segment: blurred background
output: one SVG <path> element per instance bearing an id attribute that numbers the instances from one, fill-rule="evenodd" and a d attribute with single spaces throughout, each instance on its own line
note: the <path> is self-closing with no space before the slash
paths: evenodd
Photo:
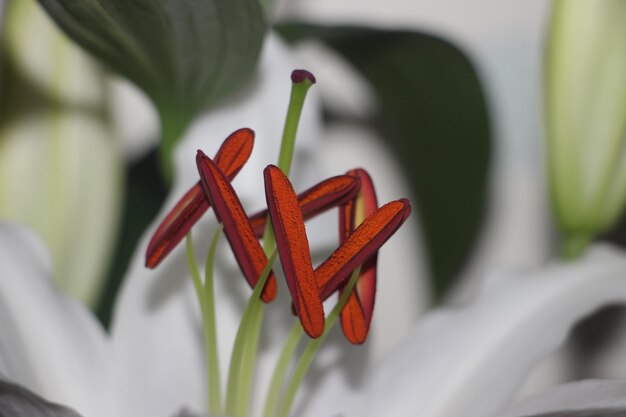
<path id="1" fill-rule="evenodd" d="M 297 61 L 317 75 L 316 99 L 322 108 L 323 136 L 316 144 L 325 171 L 337 173 L 362 160 L 381 178 L 379 187 L 392 196 L 411 195 L 417 214 L 397 248 L 412 248 L 402 265 L 390 260 L 388 273 L 405 277 L 397 285 L 412 279 L 416 302 L 407 327 L 426 309 L 441 302 L 464 302 L 493 271 L 534 268 L 557 256 L 556 236 L 551 214 L 545 164 L 543 110 L 543 67 L 552 2 L 501 0 L 387 0 L 383 2 L 348 0 L 279 0 L 266 6 L 270 29 L 290 48 Z M 42 234 L 52 253 L 58 283 L 92 307 L 105 325 L 109 322 L 113 303 L 136 244 L 160 210 L 170 187 L 159 165 L 159 116 L 143 93 L 119 76 L 111 74 L 62 35 L 32 0 L 1 1 L 6 10 L 3 25 L 0 103 L 0 218 L 24 222 Z M 579 327 L 569 347 L 538 369 L 536 379 L 557 379 L 573 377 L 552 372 L 556 361 L 576 361 L 576 355 L 596 354 L 594 344 L 580 342 L 608 337 L 623 319 L 615 308 Z M 589 374 L 608 370 L 592 366 L 574 371 Z M 606 236 L 617 242 L 621 241 L 618 227 Z M 207 107 L 209 114 L 222 104 L 218 100 Z"/>
<path id="2" fill-rule="evenodd" d="M 316 1 L 297 0 L 282 2 L 278 8 L 279 21 L 302 20 L 324 25 L 345 24 L 375 28 L 391 32 L 405 30 L 416 36 L 431 36 L 449 44 L 447 48 L 436 42 L 420 46 L 400 57 L 381 76 L 399 83 L 398 68 L 405 64 L 406 73 L 423 84 L 403 98 L 407 113 L 405 124 L 411 125 L 414 150 L 404 172 L 417 169 L 418 160 L 423 170 L 413 174 L 415 183 L 427 177 L 438 195 L 420 197 L 420 185 L 416 183 L 420 208 L 426 216 L 441 216 L 440 227 L 449 226 L 448 230 L 428 230 L 430 221 L 423 219 L 431 252 L 431 271 L 441 283 L 435 283 L 435 291 L 444 292 L 451 280 L 464 274 L 468 281 L 492 269 L 533 266 L 543 262 L 551 253 L 551 232 L 544 172 L 541 114 L 541 77 L 545 42 L 551 7 L 550 2 L 540 1 L 517 2 L 511 1 L 412 1 L 392 0 L 388 2 Z M 315 56 L 316 45 L 302 45 L 299 50 L 304 56 L 313 55 L 308 63 L 322 72 L 326 64 Z M 362 53 L 375 54 L 371 44 L 364 42 Z M 420 72 L 424 67 L 436 68 L 428 76 Z M 457 57 L 446 56 L 451 48 L 457 52 Z M 425 208 L 431 199 L 435 200 L 433 209 Z M 339 88 L 329 88 L 327 92 L 330 97 Z M 366 65 L 373 65 L 378 60 L 370 58 Z M 342 56 L 332 56 L 349 65 Z M 402 150 L 395 155 L 402 160 Z"/>
<path id="3" fill-rule="evenodd" d="M 404 1 L 374 2 L 283 0 L 272 5 L 269 14 L 276 32 L 291 45 L 300 62 L 316 74 L 326 130 L 324 149 L 355 136 L 354 147 L 380 146 L 391 155 L 404 179 L 398 180 L 416 199 L 420 220 L 415 226 L 423 237 L 426 266 L 434 299 L 439 300 L 453 287 L 460 293 L 488 270 L 538 265 L 551 255 L 551 235 L 542 154 L 541 101 L 541 66 L 550 7 L 549 2 L 447 1 Z M 4 25 L 3 117 L 1 153 L 4 181 L 0 190 L 0 216 L 32 223 L 52 246 L 58 272 L 74 283 L 90 278 L 118 282 L 137 240 L 166 197 L 167 183 L 159 183 L 155 155 L 159 134 L 158 116 L 146 99 L 126 81 L 108 76 L 47 22 L 48 18 L 29 0 L 12 6 L 9 24 Z M 71 271 L 67 261 L 69 233 L 75 214 L 82 211 L 107 215 L 99 228 L 86 232 L 100 256 L 87 254 L 82 271 Z M 69 126 L 53 150 L 64 159 L 54 161 L 45 150 L 54 139 L 46 140 L 50 124 Z M 95 305 L 103 291 L 111 298 L 116 290 L 104 284 L 96 290 L 76 289 L 75 294 Z M 66 197 L 65 192 L 85 193 L 96 188 L 112 197 L 86 208 L 84 200 L 93 201 L 96 195 L 78 194 L 76 198 Z M 328 169 L 337 171 L 342 162 L 336 149 L 325 150 Z M 60 74 L 59 54 L 76 69 L 53 78 L 45 72 Z M 85 155 L 95 155 L 91 147 L 100 142 L 108 149 L 97 151 L 98 168 Z M 77 118 L 97 107 L 91 127 Z M 35 119 L 42 125 L 38 132 L 23 132 Z M 45 121 L 45 106 L 53 108 L 57 119 Z M 43 217 L 37 212 L 44 200 L 51 206 Z M 124 232 L 123 238 L 106 224 L 117 223 Z M 74 176 L 68 169 L 85 169 L 89 175 Z M 75 211 L 69 205 L 71 200 L 82 201 Z M 108 135 L 108 140 L 92 138 L 97 127 L 99 138 Z M 80 139 L 68 140 L 68 131 Z M 108 252 L 115 262 L 106 262 Z M 70 154 L 77 160 L 67 164 Z M 14 139 L 29 134 L 31 139 Z"/>

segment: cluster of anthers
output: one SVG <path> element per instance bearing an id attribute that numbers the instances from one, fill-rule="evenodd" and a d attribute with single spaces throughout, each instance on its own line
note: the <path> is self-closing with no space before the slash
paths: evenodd
<path id="1" fill-rule="evenodd" d="M 264 304 L 273 301 L 277 293 L 276 280 L 271 270 L 277 252 L 292 300 L 291 310 L 299 319 L 290 333 L 276 368 L 268 394 L 264 413 L 266 417 L 287 416 L 299 385 L 310 365 L 319 345 L 338 318 L 346 338 L 353 344 L 361 344 L 366 340 L 372 319 L 375 297 L 377 251 L 398 229 L 411 213 L 411 207 L 407 199 L 396 200 L 379 207 L 372 180 L 365 170 L 359 168 L 325 180 L 297 195 L 284 171 L 289 171 L 290 161 L 283 167 L 268 165 L 263 172 L 267 210 L 248 216 L 231 184 L 233 179 L 243 167 L 251 154 L 254 142 L 254 131 L 244 128 L 234 132 L 226 139 L 213 159 L 198 150 L 196 161 L 200 179 L 178 202 L 157 229 L 148 246 L 146 257 L 146 267 L 154 268 L 187 236 L 188 259 L 204 322 L 209 380 L 209 413 L 245 417 L 248 413 L 249 392 Z M 217 357 L 212 275 L 213 259 L 218 238 L 222 228 L 243 274 L 254 291 L 244 312 L 233 350 L 227 390 L 226 407 L 222 408 Z M 313 267 L 304 221 L 332 208 L 339 210 L 339 247 L 317 267 Z M 221 226 L 210 248 L 204 283 L 200 277 L 191 247 L 190 230 L 211 206 Z M 310 73 L 299 69 L 292 74 L 293 88 L 282 147 L 292 148 L 296 133 L 290 115 L 296 113 L 295 127 L 303 101 L 296 97 L 316 81 Z M 295 353 L 303 331 L 312 339 L 296 365 L 287 388 L 283 388 L 285 376 Z M 335 293 L 339 294 L 338 304 L 326 318 L 322 303 Z"/>

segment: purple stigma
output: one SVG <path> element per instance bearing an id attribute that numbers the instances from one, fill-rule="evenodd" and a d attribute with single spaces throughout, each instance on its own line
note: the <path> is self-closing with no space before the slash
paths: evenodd
<path id="1" fill-rule="evenodd" d="M 296 84 L 300 83 L 306 80 L 309 80 L 312 84 L 316 84 L 316 79 L 314 75 L 310 72 L 306 70 L 302 69 L 297 69 L 292 72 L 291 77 L 292 82 Z"/>

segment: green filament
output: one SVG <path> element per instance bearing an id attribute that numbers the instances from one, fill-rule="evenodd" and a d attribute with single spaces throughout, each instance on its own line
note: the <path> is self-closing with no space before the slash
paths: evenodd
<path id="1" fill-rule="evenodd" d="M 288 335 L 280 355 L 272 377 L 263 412 L 263 417 L 274 417 L 275 415 L 282 385 L 291 362 L 295 354 L 298 345 L 304 333 L 300 323 L 297 320 L 292 327 Z"/>
<path id="2" fill-rule="evenodd" d="M 205 351 L 207 367 L 208 403 L 208 410 L 209 414 L 218 415 L 222 413 L 220 378 L 219 361 L 218 357 L 214 289 L 214 261 L 218 243 L 222 232 L 223 228 L 220 224 L 214 235 L 208 252 L 205 270 L 205 280 L 203 284 L 197 265 L 193 251 L 193 245 L 191 231 L 186 235 L 186 251 L 188 264 L 189 268 L 201 311 L 203 327 L 205 339 Z"/>
<path id="3" fill-rule="evenodd" d="M 214 235 L 209 248 L 205 269 L 205 297 L 207 301 L 207 313 L 203 320 L 205 324 L 205 336 L 209 347 L 207 351 L 209 410 L 209 414 L 217 415 L 222 412 L 220 374 L 217 344 L 214 286 L 214 262 L 218 243 L 222 233 L 223 227 L 221 224 Z"/>
<path id="4" fill-rule="evenodd" d="M 245 349 L 242 360 L 241 373 L 241 377 L 239 387 L 239 392 L 237 396 L 237 409 L 234 416 L 245 417 L 248 412 L 255 365 L 260 337 L 264 312 L 264 307 L 263 302 L 259 300 L 255 307 L 255 311 L 252 315 L 252 320 L 249 324 Z"/>
<path id="5" fill-rule="evenodd" d="M 244 357 L 248 348 L 252 348 L 256 331 L 252 331 L 252 326 L 255 324 L 260 327 L 260 323 L 255 323 L 258 315 L 262 314 L 263 303 L 260 297 L 277 255 L 275 250 L 269 258 L 268 262 L 263 271 L 245 308 L 236 337 L 231 357 L 228 381 L 226 407 L 226 414 L 235 417 L 245 417 L 247 413 L 239 414 L 244 407 L 248 409 L 249 398 L 245 397 L 246 393 L 250 390 L 243 387 L 251 381 L 244 381 L 242 377 L 245 367 L 254 367 L 254 360 L 250 363 L 244 363 Z M 254 358 L 256 357 L 256 345 L 252 352 L 247 353 Z M 252 370 L 244 372 L 247 376 Z M 244 404 L 237 404 L 242 401 Z M 256 338 L 258 343 L 258 334 Z"/>
<path id="6" fill-rule="evenodd" d="M 359 266 L 352 274 L 348 283 L 344 289 L 339 300 L 327 318 L 324 332 L 319 338 L 310 340 L 297 363 L 290 381 L 287 387 L 277 417 L 288 417 L 297 392 L 302 382 L 312 363 L 319 348 L 326 338 L 339 317 L 340 312 L 345 305 L 359 277 L 361 268 Z"/>

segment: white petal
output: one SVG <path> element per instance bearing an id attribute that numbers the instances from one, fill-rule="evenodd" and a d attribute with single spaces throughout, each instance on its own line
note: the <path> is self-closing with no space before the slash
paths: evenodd
<path id="1" fill-rule="evenodd" d="M 424 417 L 467 417 L 483 415 L 495 411 L 510 399 L 530 368 L 540 359 L 557 348 L 564 340 L 568 331 L 576 321 L 604 305 L 617 302 L 626 302 L 626 282 L 623 278 L 626 262 L 625 254 L 600 246 L 584 259 L 576 262 L 554 264 L 533 272 L 514 275 L 508 274 L 490 283 L 473 303 L 465 307 L 439 309 L 425 317 L 407 343 L 393 353 L 370 377 L 357 398 L 359 408 L 351 416 L 381 416 L 389 417 L 413 415 Z M 349 399 L 349 393 L 336 394 L 346 403 Z M 353 403 L 335 411 L 350 411 Z M 340 403 L 335 397 L 334 404 Z"/>
<path id="2" fill-rule="evenodd" d="M 106 336 L 94 318 L 83 306 L 60 293 L 51 282 L 51 266 L 44 247 L 34 234 L 14 225 L 0 222 L 0 373 L 51 401 L 68 405 L 88 417 L 109 417 L 114 415 L 109 375 L 110 351 Z"/>
<path id="3" fill-rule="evenodd" d="M 144 93 L 126 79 L 111 76 L 108 81 L 109 91 L 111 99 L 111 118 L 117 134 L 122 152 L 127 161 L 132 162 L 144 156 L 148 151 L 157 147 L 159 142 L 159 119 L 153 104 Z"/>
<path id="4" fill-rule="evenodd" d="M 579 416 L 579 414 L 569 413 L 573 411 L 596 410 L 588 414 L 580 414 L 581 417 L 603 417 L 604 415 L 617 417 L 626 415 L 626 381 L 590 380 L 566 384 L 555 387 L 540 395 L 523 401 L 508 408 L 503 412 L 497 414 L 498 417 L 528 416 L 538 414 L 557 412 L 564 412 L 559 416 Z M 621 412 L 621 414 L 611 414 L 610 412 Z"/>
<path id="5" fill-rule="evenodd" d="M 171 414 L 185 406 L 197 412 L 206 409 L 205 371 L 202 337 L 197 310 L 197 304 L 185 262 L 183 244 L 178 247 L 155 271 L 144 268 L 144 256 L 149 236 L 165 213 L 198 179 L 195 157 L 198 148 L 213 156 L 226 135 L 241 127 L 250 127 L 256 131 L 255 147 L 251 158 L 233 184 L 249 213 L 264 206 L 262 171 L 267 164 L 276 162 L 285 114 L 291 86 L 290 73 L 296 66 L 289 57 L 285 47 L 271 35 L 266 43 L 258 75 L 249 92 L 221 107 L 215 109 L 193 126 L 175 152 L 176 183 L 161 214 L 150 228 L 137 249 L 116 307 L 112 332 L 119 366 L 117 385 L 121 393 L 121 415 L 148 417 Z M 215 279 L 220 357 L 224 375 L 243 305 L 250 293 L 225 243 L 220 250 Z M 313 89 L 313 97 L 307 101 L 300 126 L 294 171 L 297 184 L 311 185 L 323 178 L 311 156 L 316 138 L 318 116 Z M 215 228 L 214 217 L 210 211 L 194 229 L 199 263 L 203 263 L 207 245 Z M 288 304 L 284 303 L 285 317 L 290 317 Z"/>

